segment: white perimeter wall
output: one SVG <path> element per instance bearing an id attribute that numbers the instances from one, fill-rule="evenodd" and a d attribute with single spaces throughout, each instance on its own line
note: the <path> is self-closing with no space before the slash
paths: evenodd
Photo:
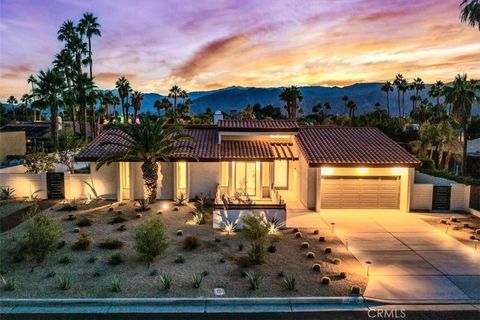
<path id="1" fill-rule="evenodd" d="M 411 201 L 410 210 L 431 210 L 432 208 L 433 188 L 433 184 L 414 184 L 412 187 L 411 197 Z"/>
<path id="2" fill-rule="evenodd" d="M 118 163 L 114 163 L 104 166 L 97 171 L 95 168 L 96 163 L 91 163 L 90 167 L 91 173 L 89 174 L 75 174 L 65 173 L 65 198 L 70 200 L 73 199 L 86 199 L 92 193 L 90 187 L 82 181 L 85 181 L 92 185 L 92 181 L 98 195 L 104 198 L 114 200 L 117 198 L 118 168 Z"/>
<path id="3" fill-rule="evenodd" d="M 30 195 L 36 191 L 41 190 L 36 195 L 39 199 L 43 199 L 47 198 L 46 177 L 46 173 L 38 173 L 40 174 L 32 173 L 0 173 L 0 187 L 9 187 L 15 189 L 14 197 L 30 197 Z"/>

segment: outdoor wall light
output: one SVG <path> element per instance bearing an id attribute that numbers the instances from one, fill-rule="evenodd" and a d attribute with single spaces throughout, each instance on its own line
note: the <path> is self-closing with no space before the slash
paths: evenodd
<path id="1" fill-rule="evenodd" d="M 333 168 L 329 167 L 322 167 L 321 170 L 321 175 L 331 175 L 333 172 Z"/>
<path id="2" fill-rule="evenodd" d="M 366 174 L 368 172 L 368 168 L 360 167 L 362 168 L 357 168 L 358 175 L 359 174 L 363 175 Z"/>
<path id="3" fill-rule="evenodd" d="M 398 175 L 402 174 L 404 172 L 404 168 L 398 167 L 394 167 L 396 168 L 392 168 L 391 170 L 393 174 Z"/>

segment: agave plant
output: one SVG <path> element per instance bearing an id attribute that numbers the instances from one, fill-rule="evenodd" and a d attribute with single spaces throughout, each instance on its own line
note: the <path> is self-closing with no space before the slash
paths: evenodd
<path id="1" fill-rule="evenodd" d="M 200 288 L 202 280 L 203 280 L 203 275 L 199 273 L 197 273 L 192 276 L 192 284 L 194 288 Z"/>
<path id="2" fill-rule="evenodd" d="M 176 205 L 179 206 L 184 206 L 186 203 L 187 199 L 185 195 L 186 194 L 181 193 L 180 195 L 176 197 L 175 202 Z"/>
<path id="3" fill-rule="evenodd" d="M 288 276 L 283 279 L 282 284 L 285 289 L 289 291 L 294 291 L 296 286 L 296 281 L 295 277 L 292 276 Z"/>
<path id="4" fill-rule="evenodd" d="M 250 290 L 254 291 L 259 289 L 260 284 L 263 279 L 262 276 L 259 275 L 252 272 L 253 273 L 246 272 L 245 275 L 250 285 Z"/>
<path id="5" fill-rule="evenodd" d="M 197 208 L 193 214 L 193 220 L 196 224 L 200 225 L 205 223 L 205 217 L 204 212 Z"/>
<path id="6" fill-rule="evenodd" d="M 121 284 L 119 278 L 115 275 L 114 275 L 111 281 L 111 291 L 114 292 L 120 292 L 121 290 Z"/>
<path id="7" fill-rule="evenodd" d="M 150 208 L 148 200 L 144 199 L 140 199 L 139 201 L 138 199 L 138 211 L 146 211 L 150 210 Z"/>
<path id="8" fill-rule="evenodd" d="M 227 220 L 223 222 L 223 231 L 227 233 L 229 235 L 234 233 L 237 229 L 237 225 L 234 221 L 230 220 Z"/>
<path id="9" fill-rule="evenodd" d="M 278 218 L 274 217 L 273 217 L 269 219 L 268 219 L 266 223 L 268 229 L 268 233 L 271 234 L 276 234 L 278 230 L 280 221 Z"/>
<path id="10" fill-rule="evenodd" d="M 10 187 L 2 187 L 0 190 L 0 200 L 9 200 L 13 198 L 15 191 L 15 189 Z"/>
<path id="11" fill-rule="evenodd" d="M 163 274 L 159 276 L 160 280 L 160 281 L 164 289 L 167 290 L 171 288 L 172 282 L 173 281 L 172 277 L 166 274 Z"/>
<path id="12" fill-rule="evenodd" d="M 81 181 L 86 184 L 89 188 L 91 192 L 91 193 L 88 194 L 89 201 L 98 199 L 100 198 L 96 190 L 93 180 L 91 178 L 91 182 L 90 183 L 84 180 Z"/>

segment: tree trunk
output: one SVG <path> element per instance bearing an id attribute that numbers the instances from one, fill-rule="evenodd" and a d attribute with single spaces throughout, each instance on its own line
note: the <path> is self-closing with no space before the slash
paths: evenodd
<path id="1" fill-rule="evenodd" d="M 52 104 L 51 109 L 51 137 L 54 144 L 54 150 L 57 150 L 58 144 L 58 132 L 57 127 L 58 107 L 58 102 L 56 102 Z"/>
<path id="2" fill-rule="evenodd" d="M 389 99 L 389 95 L 388 91 L 386 92 L 387 98 L 387 111 L 389 116 L 390 116 L 390 112 Z"/>
<path id="3" fill-rule="evenodd" d="M 156 198 L 157 189 L 158 171 L 158 165 L 155 159 L 143 162 L 141 167 L 142 171 L 142 175 L 144 182 L 144 199 L 151 203 L 155 202 Z"/>
<path id="4" fill-rule="evenodd" d="M 463 148 L 462 167 L 462 175 L 466 176 L 468 174 L 467 165 L 467 146 L 468 142 L 467 135 L 467 124 L 464 124 L 463 129 Z"/>
<path id="5" fill-rule="evenodd" d="M 399 117 L 401 117 L 401 110 L 400 95 L 400 89 L 397 89 L 397 101 L 398 105 Z"/>
<path id="6" fill-rule="evenodd" d="M 445 156 L 444 166 L 444 170 L 449 170 L 449 165 L 452 153 L 449 151 L 448 150 L 446 157 Z"/>
<path id="7" fill-rule="evenodd" d="M 90 79 L 93 79 L 92 66 L 93 60 L 92 62 L 91 54 L 92 56 L 91 45 L 91 37 L 88 37 L 89 56 L 90 70 Z"/>

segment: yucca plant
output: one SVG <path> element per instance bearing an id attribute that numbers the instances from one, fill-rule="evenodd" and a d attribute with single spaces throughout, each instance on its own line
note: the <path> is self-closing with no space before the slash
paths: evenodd
<path id="1" fill-rule="evenodd" d="M 3 278 L 3 276 L 2 275 L 3 289 L 6 291 L 11 291 L 15 290 L 15 279 L 12 277 Z"/>
<path id="2" fill-rule="evenodd" d="M 71 280 L 69 276 L 64 275 L 57 277 L 58 287 L 62 290 L 69 290 L 71 287 Z"/>
<path id="3" fill-rule="evenodd" d="M 184 206 L 186 203 L 187 199 L 185 195 L 186 194 L 181 193 L 180 195 L 176 197 L 175 202 L 176 205 L 179 206 Z"/>
<path id="4" fill-rule="evenodd" d="M 296 286 L 296 281 L 295 277 L 292 276 L 288 276 L 283 279 L 282 284 L 285 289 L 289 291 L 294 291 Z"/>
<path id="5" fill-rule="evenodd" d="M 12 199 L 15 192 L 15 189 L 10 187 L 2 187 L 0 190 L 0 200 L 7 200 Z"/>
<path id="6" fill-rule="evenodd" d="M 114 275 L 111 281 L 111 291 L 114 292 L 120 292 L 121 290 L 121 284 L 119 278 L 115 275 Z"/>
<path id="7" fill-rule="evenodd" d="M 168 290 L 171 288 L 172 282 L 173 281 L 172 277 L 166 274 L 163 274 L 159 276 L 160 280 L 160 281 L 163 287 L 163 289 Z"/>
<path id="8" fill-rule="evenodd" d="M 250 287 L 249 289 L 253 291 L 258 290 L 261 282 L 263 280 L 262 276 L 259 275 L 252 272 L 253 273 L 246 272 L 245 275 L 250 285 Z"/>
<path id="9" fill-rule="evenodd" d="M 237 225 L 234 221 L 230 220 L 228 220 L 222 223 L 224 224 L 223 228 L 223 231 L 227 233 L 228 235 L 232 234 L 236 231 L 237 227 Z"/>
<path id="10" fill-rule="evenodd" d="M 200 288 L 202 280 L 203 280 L 203 275 L 199 273 L 197 273 L 192 276 L 192 284 L 194 288 Z"/>

